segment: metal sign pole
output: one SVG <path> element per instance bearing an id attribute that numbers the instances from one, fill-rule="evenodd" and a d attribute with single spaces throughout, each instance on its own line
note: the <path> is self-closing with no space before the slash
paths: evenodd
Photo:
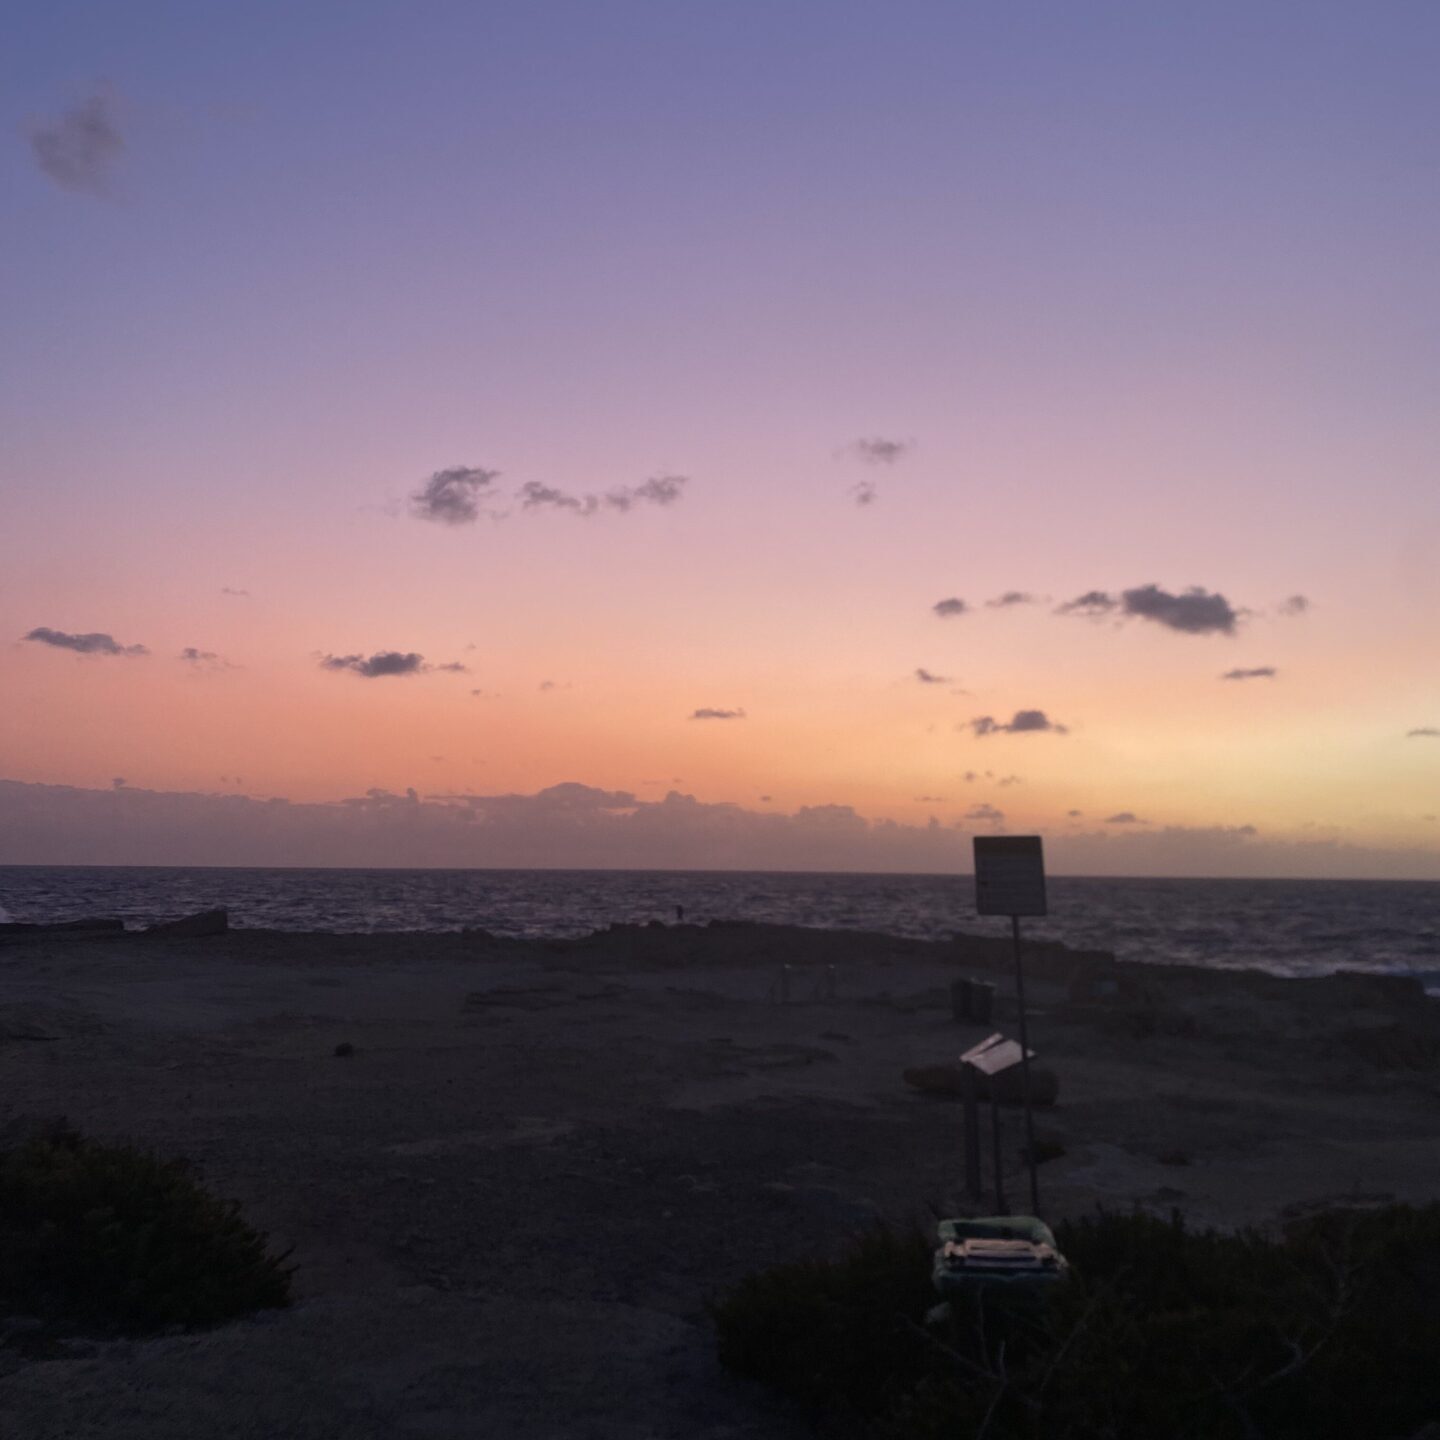
<path id="1" fill-rule="evenodd" d="M 1037 1159 L 1033 1117 L 1026 1010 L 1021 952 L 1020 920 L 1018 915 L 1011 915 L 1021 1053 L 1022 1081 L 1022 1093 L 1026 1126 L 1026 1139 L 1032 1213 L 1038 1218 L 1040 1213 L 1037 1174 Z"/>

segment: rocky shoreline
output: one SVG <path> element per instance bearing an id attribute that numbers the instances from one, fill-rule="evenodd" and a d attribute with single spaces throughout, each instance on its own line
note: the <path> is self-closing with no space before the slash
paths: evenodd
<path id="1" fill-rule="evenodd" d="M 79 1344 L 59 1360 L 37 1362 L 0 1343 L 0 1411 L 27 1437 L 378 1436 L 414 1435 L 785 1436 L 794 1422 L 715 1367 L 705 1300 L 750 1269 L 833 1246 L 873 1218 L 916 1224 L 963 1209 L 958 1103 L 904 1083 L 907 1068 L 948 1065 L 989 1030 L 1013 1027 L 1009 938 L 963 937 L 944 943 L 765 924 L 613 926 L 578 940 L 522 941 L 471 934 L 311 935 L 244 930 L 210 934 L 8 932 L 0 946 L 0 1124 L 11 1135 L 38 1116 L 64 1114 L 85 1132 L 182 1155 L 301 1264 L 293 1310 L 199 1335 Z M 1051 1219 L 1097 1207 L 1181 1210 L 1196 1225 L 1272 1224 L 1315 1207 L 1440 1197 L 1433 1119 L 1440 1092 L 1440 1006 L 1407 978 L 1342 974 L 1314 980 L 1116 962 L 1103 952 L 1033 944 L 1026 951 L 1032 1041 L 1058 1092 L 1040 1116 L 1042 1208 Z M 962 977 L 996 986 L 989 1022 L 956 1021 L 951 986 Z M 1020 1124 L 1012 1108 L 1004 1125 L 1010 1195 L 1021 1197 Z"/>

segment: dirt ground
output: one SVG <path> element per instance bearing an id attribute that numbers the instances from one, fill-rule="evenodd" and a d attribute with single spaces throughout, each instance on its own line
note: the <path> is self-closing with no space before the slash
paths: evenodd
<path id="1" fill-rule="evenodd" d="M 240 931 L 213 938 L 10 939 L 0 946 L 0 1128 L 62 1113 L 86 1133 L 185 1156 L 300 1265 L 294 1307 L 212 1331 L 140 1341 L 73 1341 L 58 1359 L 32 1360 L 0 1341 L 0 1435 L 35 1440 L 364 1437 L 783 1437 L 803 1433 L 768 1397 L 728 1379 L 715 1362 L 705 1300 L 749 1270 L 834 1246 L 874 1217 L 932 1225 L 936 1214 L 989 1211 L 962 1198 L 961 1106 L 904 1084 L 904 1068 L 947 1062 L 995 1028 L 1013 1032 L 1004 947 L 981 941 L 942 945 L 772 926 L 619 927 L 578 942 L 503 942 L 487 936 L 309 936 Z M 1403 982 L 1303 981 L 1130 966 L 1043 946 L 1031 956 L 1032 1045 L 1059 1079 L 1059 1102 L 1037 1116 L 1041 1141 L 1065 1152 L 1041 1167 L 1042 1212 L 1051 1220 L 1100 1205 L 1182 1211 L 1196 1224 L 1268 1223 L 1323 1204 L 1440 1198 L 1440 1148 L 1433 1143 L 1440 1081 L 1440 1006 Z M 1002 995 L 993 1025 L 955 1022 L 948 987 L 960 975 L 996 980 Z M 1004 1110 L 1008 1199 L 1024 1209 L 1020 1114 Z"/>

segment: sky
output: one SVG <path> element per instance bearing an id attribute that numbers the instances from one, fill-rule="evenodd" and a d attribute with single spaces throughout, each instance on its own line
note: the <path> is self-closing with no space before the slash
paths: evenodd
<path id="1" fill-rule="evenodd" d="M 0 862 L 562 864 L 943 870 L 966 867 L 973 833 L 1042 833 L 1054 868 L 1080 872 L 1440 878 L 1440 90 L 1440 8 L 1424 3 L 856 3 L 852 0 L 560 3 L 51 3 L 17 7 L 0 69 Z"/>

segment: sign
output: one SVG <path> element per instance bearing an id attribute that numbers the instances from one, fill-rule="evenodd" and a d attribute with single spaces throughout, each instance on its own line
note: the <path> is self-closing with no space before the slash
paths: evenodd
<path id="1" fill-rule="evenodd" d="M 1010 1068 L 1022 1060 L 1021 1044 L 1013 1040 L 1008 1040 L 997 1033 L 961 1056 L 962 1063 L 969 1064 L 986 1076 L 992 1076 Z M 1034 1051 L 1025 1051 L 1024 1058 L 1034 1058 Z"/>
<path id="2" fill-rule="evenodd" d="M 1042 844 L 1040 836 L 976 837 L 974 843 L 976 911 L 980 915 L 1027 916 L 1043 916 L 1047 914 Z"/>
<path id="3" fill-rule="evenodd" d="M 971 1063 L 981 1054 L 988 1049 L 1002 1042 L 1004 1037 L 999 1031 L 992 1034 L 984 1040 L 962 1054 L 960 1060 L 962 1064 Z"/>

